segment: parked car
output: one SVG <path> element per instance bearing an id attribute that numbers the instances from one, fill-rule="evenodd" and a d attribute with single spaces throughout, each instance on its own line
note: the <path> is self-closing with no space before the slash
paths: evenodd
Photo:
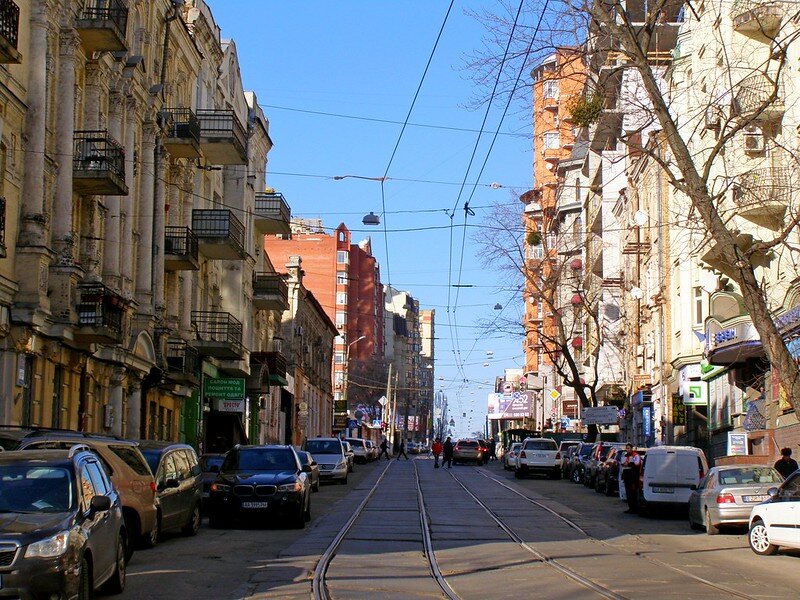
<path id="1" fill-rule="evenodd" d="M 154 477 L 136 442 L 109 437 L 88 435 L 77 432 L 59 431 L 41 431 L 20 440 L 19 450 L 69 449 L 77 444 L 84 444 L 97 454 L 120 497 L 127 535 L 126 558 L 129 560 L 136 545 L 143 547 L 153 547 L 158 541 L 158 515 Z"/>
<path id="2" fill-rule="evenodd" d="M 567 468 L 571 455 L 570 450 L 577 447 L 581 443 L 580 440 L 564 440 L 559 443 L 559 453 L 561 457 L 561 469 L 562 477 L 568 477 Z"/>
<path id="3" fill-rule="evenodd" d="M 314 459 L 319 465 L 321 481 L 336 480 L 343 484 L 347 484 L 349 471 L 347 460 L 341 440 L 335 437 L 327 438 L 318 437 L 306 440 L 303 445 L 303 449 L 311 453 Z"/>
<path id="4" fill-rule="evenodd" d="M 318 464 L 310 453 L 299 449 L 296 453 L 300 461 L 301 467 L 308 465 L 311 469 L 307 472 L 311 485 L 312 492 L 317 492 L 320 488 L 320 472 Z"/>
<path id="5" fill-rule="evenodd" d="M 606 458 L 601 464 L 596 477 L 595 486 L 595 491 L 603 493 L 607 496 L 619 495 L 621 499 L 625 500 L 625 488 L 621 478 L 622 472 L 620 465 L 625 453 L 625 447 L 614 447 L 609 452 Z M 646 455 L 647 448 L 635 448 L 636 453 L 642 458 Z"/>
<path id="6" fill-rule="evenodd" d="M 598 474 L 602 464 L 608 456 L 612 448 L 624 448 L 625 444 L 616 442 L 611 442 L 601 441 L 595 443 L 589 456 L 584 465 L 583 484 L 589 487 L 595 487 Z"/>
<path id="7" fill-rule="evenodd" d="M 95 590 L 102 588 L 113 594 L 121 593 L 125 587 L 127 534 L 120 497 L 109 479 L 99 458 L 87 445 L 79 444 L 67 450 L 33 450 L 0 452 L 0 566 L 1 596 L 5 598 L 76 598 L 86 600 L 92 597 Z"/>
<path id="8" fill-rule="evenodd" d="M 795 471 L 778 487 L 768 489 L 769 499 L 753 507 L 749 519 L 749 544 L 754 553 L 761 555 L 770 555 L 776 553 L 779 547 L 800 549 L 800 484 L 800 471 Z"/>
<path id="9" fill-rule="evenodd" d="M 570 477 L 570 470 L 571 464 L 576 452 L 578 449 L 580 444 L 572 446 L 567 449 L 566 454 L 562 454 L 561 466 L 562 472 L 562 478 L 569 479 Z"/>
<path id="10" fill-rule="evenodd" d="M 592 443 L 582 442 L 573 453 L 573 457 L 568 468 L 569 472 L 569 479 L 574 483 L 582 483 L 586 464 L 590 457 L 594 445 Z"/>
<path id="11" fill-rule="evenodd" d="M 215 480 L 224 460 L 224 454 L 210 453 L 200 455 L 199 462 L 202 475 L 202 497 L 201 508 L 205 511 L 211 485 Z"/>
<path id="12" fill-rule="evenodd" d="M 505 470 L 514 470 L 516 467 L 516 459 L 518 452 L 522 446 L 522 442 L 514 442 L 504 454 L 503 459 L 503 465 Z"/>
<path id="13" fill-rule="evenodd" d="M 292 447 L 280 445 L 256 446 L 241 446 L 237 445 L 227 453 L 222 468 L 210 491 L 209 504 L 210 523 L 212 527 L 224 527 L 238 518 L 253 518 L 269 516 L 280 516 L 288 519 L 294 528 L 304 528 L 311 517 L 311 485 L 308 474 L 311 470 L 310 465 L 302 466 L 300 460 Z"/>
<path id="14" fill-rule="evenodd" d="M 548 474 L 551 479 L 560 479 L 561 473 L 560 456 L 558 452 L 558 444 L 552 438 L 526 438 L 523 442 L 516 459 L 516 465 L 514 473 L 516 478 L 521 478 L 531 473 L 541 473 Z"/>
<path id="15" fill-rule="evenodd" d="M 360 438 L 346 438 L 345 441 L 350 444 L 350 446 L 354 454 L 354 460 L 358 463 L 366 463 L 368 460 L 368 449 L 365 440 Z"/>
<path id="16" fill-rule="evenodd" d="M 185 444 L 145 440 L 140 442 L 140 449 L 155 476 L 159 534 L 178 529 L 185 535 L 195 536 L 200 528 L 203 482 L 203 478 L 198 458 L 193 448 Z"/>
<path id="17" fill-rule="evenodd" d="M 353 473 L 354 469 L 355 459 L 355 454 L 352 449 L 348 441 L 342 441 L 343 450 L 347 461 L 348 471 Z"/>
<path id="18" fill-rule="evenodd" d="M 732 525 L 748 525 L 753 506 L 769 499 L 768 490 L 782 483 L 783 477 L 770 465 L 734 465 L 711 468 L 689 498 L 689 524 L 694 530 L 704 527 L 708 535 L 717 534 L 721 526 Z"/>
<path id="19" fill-rule="evenodd" d="M 491 451 L 489 445 L 487 441 L 483 439 L 478 439 L 478 443 L 479 443 L 482 449 L 483 453 L 483 461 L 488 462 L 491 457 Z"/>
<path id="20" fill-rule="evenodd" d="M 482 465 L 486 458 L 484 449 L 477 440 L 465 439 L 460 439 L 456 441 L 453 450 L 453 463 L 456 464 L 468 462 L 473 462 L 478 465 Z"/>
<path id="21" fill-rule="evenodd" d="M 689 497 L 708 471 L 708 464 L 702 450 L 693 447 L 681 446 L 661 446 L 649 448 L 642 461 L 639 484 L 639 512 L 645 515 L 661 508 L 679 508 L 688 507 Z"/>

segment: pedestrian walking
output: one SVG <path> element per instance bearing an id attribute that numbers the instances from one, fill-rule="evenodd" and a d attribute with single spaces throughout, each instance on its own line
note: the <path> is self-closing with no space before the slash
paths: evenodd
<path id="1" fill-rule="evenodd" d="M 452 464 L 453 456 L 453 444 L 451 440 L 450 436 L 448 436 L 445 441 L 443 445 L 443 465 L 446 465 L 449 470 Z"/>
<path id="2" fill-rule="evenodd" d="M 493 438 L 491 438 L 490 443 L 489 450 L 490 448 L 490 460 L 498 460 L 496 454 L 496 440 Z"/>
<path id="3" fill-rule="evenodd" d="M 441 443 L 440 438 L 436 438 L 431 448 L 432 453 L 434 457 L 435 461 L 434 467 L 439 469 L 439 458 L 442 452 L 443 448 Z"/>
<path id="4" fill-rule="evenodd" d="M 625 448 L 625 452 L 621 461 L 622 477 L 625 486 L 626 498 L 628 506 L 626 513 L 633 514 L 638 512 L 638 486 L 639 474 L 641 463 L 641 458 L 638 453 L 634 450 L 632 444 L 628 443 Z"/>
<path id="5" fill-rule="evenodd" d="M 781 458 L 774 465 L 774 467 L 782 476 L 785 479 L 791 474 L 798 469 L 798 462 L 791 458 L 792 454 L 791 448 L 786 447 L 781 450 Z"/>
<path id="6" fill-rule="evenodd" d="M 383 456 L 385 456 L 387 460 L 390 460 L 390 457 L 388 453 L 388 442 L 386 438 L 384 437 L 381 442 L 379 448 L 380 446 L 381 451 L 379 454 L 378 459 L 379 459 Z"/>
<path id="7" fill-rule="evenodd" d="M 401 456 L 406 458 L 404 459 L 409 460 L 409 458 L 406 452 L 406 443 L 401 440 L 399 444 L 398 443 L 398 448 L 397 459 L 399 460 Z"/>

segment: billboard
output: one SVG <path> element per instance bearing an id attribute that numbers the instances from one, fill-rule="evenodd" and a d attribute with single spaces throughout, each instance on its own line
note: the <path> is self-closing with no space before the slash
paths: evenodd
<path id="1" fill-rule="evenodd" d="M 533 392 L 514 391 L 505 393 L 493 393 L 488 395 L 488 419 L 520 418 L 531 417 L 532 407 Z"/>

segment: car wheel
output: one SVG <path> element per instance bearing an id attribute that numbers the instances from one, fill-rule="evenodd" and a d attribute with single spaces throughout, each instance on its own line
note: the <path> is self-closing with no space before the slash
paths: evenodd
<path id="1" fill-rule="evenodd" d="M 195 536 L 199 531 L 201 523 L 200 504 L 196 504 L 187 522 L 182 529 L 182 533 L 187 536 Z"/>
<path id="2" fill-rule="evenodd" d="M 524 478 L 523 477 L 523 474 L 521 470 L 522 469 L 516 469 L 515 468 L 514 473 L 515 478 L 520 479 Z"/>
<path id="3" fill-rule="evenodd" d="M 209 518 L 209 523 L 212 528 L 218 529 L 227 527 L 229 522 L 228 519 L 223 517 L 215 512 L 211 512 Z"/>
<path id="4" fill-rule="evenodd" d="M 304 514 L 304 521 L 306 522 L 310 522 L 311 520 L 311 507 L 310 496 L 309 496 Z"/>
<path id="5" fill-rule="evenodd" d="M 692 512 L 691 507 L 688 512 L 688 518 L 690 529 L 695 530 L 695 531 L 703 529 L 703 527 L 697 523 L 696 523 L 692 517 Z"/>
<path id="6" fill-rule="evenodd" d="M 774 555 L 777 551 L 779 547 L 769 542 L 768 529 L 761 519 L 757 519 L 750 527 L 748 538 L 752 551 L 759 555 Z"/>
<path id="7" fill-rule="evenodd" d="M 572 482 L 577 484 L 582 482 L 581 481 L 581 475 L 578 469 L 573 469 L 572 473 L 570 478 Z"/>
<path id="8" fill-rule="evenodd" d="M 121 533 L 118 537 L 117 548 L 117 552 L 114 572 L 111 577 L 103 586 L 103 591 L 112 594 L 119 594 L 124 591 L 126 579 L 126 566 L 125 551 L 126 541 L 124 536 Z"/>
<path id="9" fill-rule="evenodd" d="M 605 486 L 605 490 L 604 491 L 605 495 L 610 497 L 614 495 L 614 490 L 610 482 L 607 482 Z"/>
<path id="10" fill-rule="evenodd" d="M 320 488 L 320 484 L 318 479 L 317 481 L 312 484 L 312 491 L 317 492 L 318 492 Z"/>
<path id="11" fill-rule="evenodd" d="M 92 598 L 94 587 L 92 574 L 90 565 L 88 561 L 85 557 L 81 557 L 80 570 L 78 585 L 78 592 L 77 596 L 78 600 L 89 600 Z"/>
<path id="12" fill-rule="evenodd" d="M 595 483 L 594 488 L 597 493 L 604 493 L 605 489 L 603 484 L 600 478 L 598 476 Z"/>
<path id="13" fill-rule="evenodd" d="M 719 533 L 719 527 L 714 525 L 711 520 L 709 510 L 706 508 L 704 511 L 704 524 L 707 535 L 715 535 Z"/>
<path id="14" fill-rule="evenodd" d="M 152 548 L 156 546 L 160 538 L 161 532 L 161 524 L 160 515 L 157 514 L 156 523 L 152 530 L 148 533 L 144 534 L 140 537 L 140 543 L 143 548 Z"/>
<path id="15" fill-rule="evenodd" d="M 345 477 L 342 479 L 340 481 L 341 484 L 346 485 L 348 482 L 348 477 L 346 474 Z"/>
<path id="16" fill-rule="evenodd" d="M 306 521 L 305 516 L 305 509 L 302 504 L 298 507 L 298 511 L 292 520 L 293 528 L 298 529 L 304 529 Z"/>

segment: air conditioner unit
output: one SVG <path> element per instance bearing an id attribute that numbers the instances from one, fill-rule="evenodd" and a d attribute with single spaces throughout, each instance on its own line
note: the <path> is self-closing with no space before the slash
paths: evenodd
<path id="1" fill-rule="evenodd" d="M 706 108 L 705 115 L 704 125 L 706 129 L 713 130 L 718 130 L 721 124 L 721 112 L 719 107 L 713 105 Z"/>
<path id="2" fill-rule="evenodd" d="M 760 127 L 751 124 L 744 129 L 744 149 L 746 153 L 752 154 L 756 154 L 764 152 L 765 146 L 764 134 Z"/>

